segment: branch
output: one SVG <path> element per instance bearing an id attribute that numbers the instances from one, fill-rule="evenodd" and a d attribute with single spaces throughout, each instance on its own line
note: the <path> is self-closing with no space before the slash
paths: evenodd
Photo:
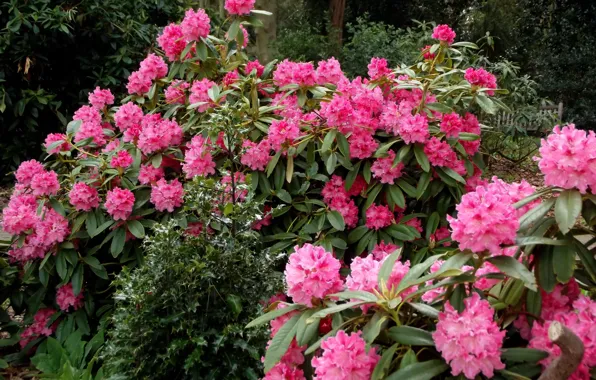
<path id="1" fill-rule="evenodd" d="M 538 380 L 559 380 L 569 378 L 575 371 L 583 359 L 584 351 L 584 345 L 578 336 L 574 334 L 571 330 L 564 326 L 559 322 L 553 321 L 549 328 L 548 333 L 549 339 L 556 345 L 560 347 L 561 351 L 561 355 L 552 362 L 541 375 Z"/>

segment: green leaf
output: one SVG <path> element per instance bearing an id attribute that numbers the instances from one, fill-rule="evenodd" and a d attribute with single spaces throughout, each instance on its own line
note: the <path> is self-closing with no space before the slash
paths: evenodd
<path id="1" fill-rule="evenodd" d="M 380 380 L 385 377 L 386 373 L 389 369 L 398 345 L 396 343 L 384 352 L 381 358 L 377 364 L 371 376 L 371 380 Z"/>
<path id="2" fill-rule="evenodd" d="M 552 198 L 545 201 L 534 207 L 524 214 L 520 219 L 520 231 L 524 231 L 539 220 L 543 218 L 552 208 L 555 203 L 556 199 Z"/>
<path id="3" fill-rule="evenodd" d="M 442 168 L 437 168 L 437 172 L 441 172 L 446 174 L 448 176 L 456 181 L 461 183 L 464 184 L 466 183 L 466 180 L 460 175 L 453 170 L 453 169 L 445 167 L 440 167 Z"/>
<path id="4" fill-rule="evenodd" d="M 270 177 L 270 176 L 274 170 L 281 156 L 281 152 L 283 151 L 279 150 L 271 160 L 267 166 L 266 170 L 266 177 Z"/>
<path id="5" fill-rule="evenodd" d="M 325 165 L 327 171 L 330 176 L 334 172 L 337 165 L 337 156 L 335 153 L 331 153 L 327 159 Z"/>
<path id="6" fill-rule="evenodd" d="M 368 228 L 364 225 L 362 225 L 357 227 L 351 231 L 350 232 L 348 236 L 348 244 L 352 244 L 360 240 L 368 230 Z"/>
<path id="7" fill-rule="evenodd" d="M 281 327 L 271 341 L 271 342 L 265 356 L 264 368 L 266 374 L 274 365 L 278 363 L 287 350 L 295 336 L 297 329 L 297 323 L 301 316 L 300 313 L 294 316 Z"/>
<path id="8" fill-rule="evenodd" d="M 337 211 L 334 210 L 327 213 L 327 218 L 333 227 L 334 228 L 339 231 L 343 231 L 345 228 L 345 222 L 343 216 Z"/>
<path id="9" fill-rule="evenodd" d="M 399 368 L 401 369 L 418 362 L 417 357 L 414 351 L 410 348 L 402 358 Z"/>
<path id="10" fill-rule="evenodd" d="M 426 190 L 428 186 L 430 183 L 431 177 L 431 173 L 429 172 L 424 172 L 420 177 L 420 178 L 417 185 L 416 192 L 416 199 L 420 199 Z"/>
<path id="11" fill-rule="evenodd" d="M 414 147 L 414 152 L 416 159 L 418 163 L 425 172 L 429 172 L 430 170 L 430 163 L 425 153 L 424 154 L 423 146 L 417 143 Z"/>
<path id="12" fill-rule="evenodd" d="M 408 302 L 409 307 L 410 306 L 417 311 L 427 316 L 432 318 L 437 319 L 439 315 L 439 311 L 433 307 L 429 305 L 422 303 L 418 303 Z"/>
<path id="13" fill-rule="evenodd" d="M 336 135 L 336 140 L 338 144 L 338 147 L 341 153 L 348 159 L 350 159 L 350 153 L 349 144 L 344 134 L 340 133 Z"/>
<path id="14" fill-rule="evenodd" d="M 286 190 L 282 189 L 280 190 L 278 190 L 275 195 L 281 200 L 285 202 L 286 203 L 290 204 L 292 203 L 292 199 L 290 195 Z"/>
<path id="15" fill-rule="evenodd" d="M 516 245 L 520 246 L 539 245 L 551 245 L 555 246 L 567 244 L 565 240 L 557 240 L 543 237 L 535 236 L 528 236 L 526 237 L 518 237 L 516 240 Z"/>
<path id="16" fill-rule="evenodd" d="M 596 259 L 594 258 L 594 254 L 590 252 L 584 244 L 577 239 L 573 238 L 572 242 L 575 248 L 576 252 L 580 259 L 585 269 L 588 273 L 594 282 L 596 282 Z"/>
<path id="17" fill-rule="evenodd" d="M 83 282 L 83 274 L 84 270 L 83 265 L 77 265 L 75 269 L 71 278 L 72 284 L 73 292 L 75 296 L 78 296 L 81 291 Z"/>
<path id="18" fill-rule="evenodd" d="M 315 310 L 308 310 L 301 314 L 301 317 L 299 321 L 296 335 L 296 339 L 299 346 L 302 346 L 307 344 L 317 335 L 319 327 L 319 319 L 315 319 L 312 323 L 305 323 L 311 317 Z"/>
<path id="19" fill-rule="evenodd" d="M 297 304 L 286 304 L 286 307 L 279 309 L 274 310 L 267 313 L 255 319 L 246 325 L 245 328 L 249 328 L 261 325 L 270 321 L 278 317 L 303 307 L 303 305 Z"/>
<path id="20" fill-rule="evenodd" d="M 161 166 L 163 157 L 161 154 L 157 154 L 153 156 L 151 160 L 151 163 L 154 168 L 158 168 Z"/>
<path id="21" fill-rule="evenodd" d="M 553 247 L 553 269 L 558 281 L 561 283 L 566 284 L 573 276 L 576 264 L 575 259 L 576 253 L 572 246 L 568 245 L 563 246 L 557 246 Z"/>
<path id="22" fill-rule="evenodd" d="M 3 369 L 8 368 L 8 364 L 5 360 L 1 359 L 0 360 L 0 369 Z"/>
<path id="23" fill-rule="evenodd" d="M 140 221 L 136 220 L 131 220 L 127 222 L 127 224 L 128 230 L 136 237 L 140 239 L 144 238 L 145 234 L 145 230 L 143 225 L 142 225 Z"/>
<path id="24" fill-rule="evenodd" d="M 454 111 L 444 103 L 428 103 L 427 102 L 426 107 L 432 111 L 437 111 L 443 113 L 450 113 Z"/>
<path id="25" fill-rule="evenodd" d="M 323 318 L 330 314 L 334 314 L 344 310 L 353 308 L 358 307 L 367 303 L 372 303 L 369 301 L 354 301 L 337 305 L 320 310 L 313 314 L 312 318 L 310 319 Z M 307 323 L 311 323 L 308 320 Z"/>
<path id="26" fill-rule="evenodd" d="M 362 333 L 362 337 L 368 344 L 372 344 L 388 321 L 388 317 L 384 311 L 378 310 L 363 328 Z"/>
<path id="27" fill-rule="evenodd" d="M 483 111 L 489 114 L 495 114 L 496 112 L 496 108 L 493 101 L 486 96 L 482 94 L 477 94 L 476 98 L 476 102 L 480 107 Z"/>
<path id="28" fill-rule="evenodd" d="M 433 360 L 412 364 L 398 370 L 387 377 L 386 380 L 431 380 L 436 376 L 446 371 L 450 367 L 442 360 L 437 359 Z"/>
<path id="29" fill-rule="evenodd" d="M 324 152 L 329 151 L 334 141 L 337 134 L 337 129 L 333 129 L 329 132 L 328 132 L 323 141 L 322 148 L 321 146 L 321 151 Z"/>
<path id="30" fill-rule="evenodd" d="M 555 218 L 560 230 L 563 234 L 567 234 L 574 225 L 582 209 L 582 197 L 578 190 L 566 190 L 561 192 L 556 201 L 555 206 Z"/>
<path id="31" fill-rule="evenodd" d="M 126 234 L 124 228 L 118 228 L 115 232 L 114 237 L 113 235 L 110 251 L 112 253 L 113 257 L 117 257 L 123 250 L 125 244 Z"/>
<path id="32" fill-rule="evenodd" d="M 540 361 L 548 357 L 548 353 L 544 351 L 536 349 L 526 348 L 507 348 L 502 351 L 501 358 L 509 362 L 530 362 L 535 363 Z"/>
<path id="33" fill-rule="evenodd" d="M 367 195 L 367 198 L 364 204 L 363 209 L 366 210 L 374 203 L 383 186 L 379 183 L 376 184 L 376 185 L 371 188 Z"/>
<path id="34" fill-rule="evenodd" d="M 548 292 L 552 292 L 556 284 L 555 275 L 553 269 L 553 251 L 551 247 L 547 247 L 537 256 L 538 260 L 538 266 L 537 270 L 536 270 L 541 288 Z"/>
<path id="35" fill-rule="evenodd" d="M 65 255 L 61 252 L 56 255 L 56 269 L 61 279 L 64 280 L 66 277 L 68 270 L 68 268 L 66 262 Z"/>
<path id="36" fill-rule="evenodd" d="M 406 204 L 405 203 L 405 198 L 402 191 L 401 190 L 398 186 L 394 185 L 390 185 L 388 188 L 388 192 L 390 197 L 397 206 L 401 208 L 405 208 Z"/>
<path id="37" fill-rule="evenodd" d="M 331 294 L 330 297 L 336 297 L 341 300 L 354 299 L 365 301 L 376 302 L 378 297 L 372 293 L 366 291 L 356 290 L 355 291 L 351 290 L 347 290 L 337 293 Z"/>
<path id="38" fill-rule="evenodd" d="M 238 33 L 240 25 L 241 20 L 237 18 L 237 19 L 234 20 L 230 26 L 227 33 L 227 38 L 230 40 L 234 40 L 236 37 Z"/>
<path id="39" fill-rule="evenodd" d="M 238 296 L 233 294 L 229 294 L 226 298 L 226 303 L 237 319 L 238 315 L 242 312 L 242 302 L 241 297 Z"/>
<path id="40" fill-rule="evenodd" d="M 401 254 L 403 248 L 398 248 L 389 256 L 385 259 L 379 271 L 378 276 L 378 285 L 381 290 L 383 286 L 387 284 L 392 271 L 396 261 Z"/>
<path id="41" fill-rule="evenodd" d="M 398 343 L 406 345 L 417 346 L 434 346 L 434 342 L 431 333 L 425 330 L 409 326 L 394 326 L 389 329 L 388 334 L 391 339 Z"/>
<path id="42" fill-rule="evenodd" d="M 431 235 L 434 234 L 438 226 L 440 221 L 440 217 L 438 213 L 435 211 L 430 216 L 427 221 L 425 231 L 426 235 L 425 235 L 427 240 L 429 240 Z"/>
<path id="43" fill-rule="evenodd" d="M 512 257 L 508 256 L 494 256 L 486 259 L 493 264 L 509 277 L 515 278 L 523 281 L 525 286 L 529 289 L 536 291 L 537 287 L 536 280 L 534 275 L 531 271 L 518 261 Z"/>

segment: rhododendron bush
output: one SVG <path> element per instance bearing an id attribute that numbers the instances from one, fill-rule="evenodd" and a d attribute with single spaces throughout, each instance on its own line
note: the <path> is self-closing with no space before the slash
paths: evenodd
<path id="1" fill-rule="evenodd" d="M 284 61 L 263 65 L 245 54 L 251 26 L 259 25 L 252 1 L 229 0 L 225 28 L 212 26 L 205 11 L 189 9 L 181 22 L 166 26 L 157 41 L 164 55 L 151 53 L 129 77 L 128 96 L 118 101 L 108 89 L 97 89 L 76 113 L 65 134 L 51 134 L 46 141 L 47 164 L 28 160 L 16 171 L 16 189 L 4 213 L 3 226 L 14 238 L 8 256 L 11 263 L 11 305 L 17 313 L 26 312 L 25 326 L 12 326 L 11 332 L 27 353 L 44 337 L 79 329 L 89 334 L 112 307 L 110 280 L 122 267 L 142 264 L 141 241 L 154 222 L 174 222 L 190 234 L 216 237 L 223 229 L 235 234 L 234 211 L 249 197 L 265 204 L 252 225 L 274 252 L 287 252 L 286 293 L 272 300 L 267 313 L 251 324 L 271 323 L 271 340 L 263 360 L 267 379 L 316 377 L 322 379 L 402 377 L 423 373 L 429 378 L 448 372 L 470 378 L 512 372 L 532 378 L 559 353 L 545 335 L 550 321 L 561 321 L 583 338 L 587 351 L 593 349 L 594 333 L 581 322 L 596 320 L 594 303 L 586 296 L 596 282 L 595 254 L 575 236 L 594 235 L 596 170 L 596 137 L 569 126 L 557 130 L 543 142 L 538 159 L 548 187 L 539 192 L 526 182 L 508 184 L 498 179 L 482 180 L 478 114 L 503 107 L 494 76 L 482 68 L 461 67 L 463 49 L 477 49 L 474 44 L 456 41 L 456 33 L 444 24 L 434 29 L 435 44 L 421 48 L 418 63 L 391 69 L 383 58 L 371 59 L 367 78 L 347 78 L 334 58 L 316 63 Z M 184 203 L 187 192 L 202 183 L 197 179 L 213 181 L 224 189 L 211 210 L 195 209 Z M 587 353 L 576 375 L 581 379 L 594 364 Z M 576 224 L 581 213 L 585 224 Z"/>

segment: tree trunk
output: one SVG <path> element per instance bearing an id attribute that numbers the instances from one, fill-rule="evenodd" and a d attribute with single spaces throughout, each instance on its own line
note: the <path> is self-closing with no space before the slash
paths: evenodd
<path id="1" fill-rule="evenodd" d="M 256 54 L 259 60 L 263 64 L 265 64 L 272 60 L 275 55 L 275 49 L 271 44 L 275 41 L 277 29 L 277 0 L 257 0 L 256 4 L 256 8 L 268 11 L 274 13 L 270 16 L 258 16 L 264 25 L 260 28 L 256 28 Z"/>
<path id="2" fill-rule="evenodd" d="M 341 48 L 342 44 L 343 35 L 344 19 L 346 3 L 346 0 L 330 0 L 329 6 L 331 17 L 331 24 L 333 29 L 330 33 L 334 38 L 338 48 Z"/>
<path id="3" fill-rule="evenodd" d="M 538 380 L 560 380 L 569 378 L 575 371 L 583 359 L 584 351 L 584 345 L 580 338 L 569 329 L 558 322 L 554 320 L 549 328 L 548 333 L 549 339 L 556 345 L 560 347 L 561 351 L 561 355 L 551 362 L 539 378 Z"/>

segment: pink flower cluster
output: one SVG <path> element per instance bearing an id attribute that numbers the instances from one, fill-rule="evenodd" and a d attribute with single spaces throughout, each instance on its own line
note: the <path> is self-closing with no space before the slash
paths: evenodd
<path id="1" fill-rule="evenodd" d="M 243 141 L 243 148 L 245 148 L 245 151 L 241 158 L 241 163 L 249 167 L 253 170 L 264 171 L 266 167 L 271 159 L 270 153 L 270 144 L 268 140 L 261 140 L 258 144 L 248 140 Z"/>
<path id="2" fill-rule="evenodd" d="M 175 208 L 182 206 L 184 193 L 182 184 L 176 178 L 169 183 L 163 178 L 152 185 L 150 199 L 158 211 L 164 211 L 173 212 Z"/>
<path id="3" fill-rule="evenodd" d="M 167 147 L 178 145 L 182 143 L 183 135 L 183 131 L 182 129 L 175 120 L 160 120 L 162 119 L 152 120 L 148 115 L 143 119 L 142 128 L 138 137 L 138 146 L 144 154 L 150 154 L 157 151 L 166 149 Z"/>
<path id="4" fill-rule="evenodd" d="M 426 143 L 424 147 L 424 153 L 426 154 L 431 165 L 438 167 L 442 167 L 455 168 L 455 164 L 458 162 L 458 158 L 456 154 L 448 143 L 444 141 L 442 141 L 435 137 L 431 137 Z"/>
<path id="5" fill-rule="evenodd" d="M 499 254 L 501 244 L 514 244 L 519 222 L 516 211 L 510 202 L 509 194 L 497 193 L 483 187 L 478 187 L 476 191 L 465 194 L 456 208 L 458 212 L 457 218 L 447 216 L 452 232 L 452 239 L 458 242 L 460 249 L 468 249 L 478 253 L 487 250 L 493 254 Z"/>
<path id="6" fill-rule="evenodd" d="M 304 357 L 303 352 L 306 348 L 306 346 L 299 347 L 294 337 L 288 349 L 277 364 L 268 372 L 264 378 L 264 380 L 305 380 L 304 373 L 300 367 L 304 362 Z M 274 319 L 270 322 L 271 328 L 271 339 L 275 336 L 281 327 L 294 316 L 299 313 L 296 311 L 292 311 Z M 283 303 L 279 303 L 276 309 L 281 309 L 287 307 L 287 304 Z M 269 348 L 271 342 L 267 343 Z"/>
<path id="7" fill-rule="evenodd" d="M 210 108 L 215 106 L 215 103 L 210 99 L 208 91 L 213 87 L 218 85 L 216 83 L 206 78 L 199 81 L 195 81 L 192 85 L 191 89 L 191 93 L 189 97 L 189 104 L 201 103 L 205 103 L 198 106 L 197 109 L 198 112 L 204 112 Z"/>
<path id="8" fill-rule="evenodd" d="M 56 312 L 54 309 L 48 308 L 42 308 L 37 311 L 34 317 L 33 323 L 22 332 L 20 336 L 20 347 L 22 348 L 26 347 L 29 343 L 42 336 L 49 336 L 56 330 L 57 324 L 48 325 L 52 317 Z"/>
<path id="9" fill-rule="evenodd" d="M 449 26 L 445 24 L 440 24 L 442 25 L 437 25 L 434 29 L 432 34 L 432 38 L 446 43 L 448 45 L 452 45 L 455 40 L 456 34 Z"/>
<path id="10" fill-rule="evenodd" d="M 323 351 L 321 355 L 312 359 L 312 365 L 315 370 L 315 379 L 322 379 L 353 380 L 366 380 L 370 379 L 371 374 L 380 358 L 374 347 L 370 348 L 367 353 L 366 343 L 361 336 L 361 331 L 354 332 L 349 335 L 340 329 L 336 335 L 328 338 L 322 342 L 321 347 Z"/>
<path id="11" fill-rule="evenodd" d="M 584 354 L 581 362 L 578 368 L 569 378 L 571 380 L 586 380 L 590 379 L 590 371 L 596 367 L 596 302 L 583 295 L 582 295 L 574 301 L 569 311 L 560 311 L 553 316 L 551 320 L 548 320 L 543 323 L 535 322 L 531 331 L 532 336 L 528 347 L 542 350 L 548 352 L 549 356 L 540 362 L 545 368 L 555 359 L 561 355 L 561 349 L 550 341 L 548 334 L 548 330 L 553 321 L 557 321 L 571 330 L 580 338 L 584 346 Z"/>
<path id="12" fill-rule="evenodd" d="M 185 161 L 182 168 L 188 179 L 198 175 L 201 176 L 205 176 L 209 174 L 215 174 L 215 163 L 210 153 L 211 148 L 208 144 L 208 141 L 202 135 L 195 135 L 187 145 L 188 149 L 185 154 Z"/>
<path id="13" fill-rule="evenodd" d="M 418 114 L 413 116 L 411 115 L 406 115 L 399 121 L 397 129 L 397 133 L 402 137 L 403 141 L 407 144 L 418 142 L 423 143 L 429 138 L 428 121 L 424 115 Z"/>
<path id="14" fill-rule="evenodd" d="M 284 87 L 288 85 L 293 84 L 300 86 L 314 86 L 317 82 L 316 73 L 312 63 L 293 62 L 286 59 L 278 64 L 276 69 L 273 73 L 273 82 L 279 87 Z"/>
<path id="15" fill-rule="evenodd" d="M 482 68 L 476 69 L 472 68 L 468 68 L 465 72 L 464 77 L 472 86 L 476 87 L 490 89 L 485 93 L 490 96 L 495 95 L 493 90 L 497 88 L 497 81 L 495 76 Z"/>
<path id="16" fill-rule="evenodd" d="M 353 199 L 350 199 L 351 196 L 357 196 L 363 189 L 362 181 L 366 185 L 362 178 L 361 182 L 356 180 L 348 192 L 345 188 L 345 183 L 343 179 L 337 175 L 333 175 L 330 181 L 326 183 L 321 193 L 325 202 L 329 206 L 331 210 L 338 211 L 344 219 L 346 226 L 351 227 L 355 227 L 358 221 L 358 208 Z"/>
<path id="17" fill-rule="evenodd" d="M 482 300 L 478 294 L 474 292 L 471 296 L 464 300 L 465 310 L 460 314 L 452 307 L 450 303 L 446 303 L 444 312 L 439 313 L 437 329 L 432 335 L 437 349 L 450 365 L 454 376 L 463 373 L 466 378 L 473 379 L 481 373 L 488 378 L 494 377 L 494 369 L 500 370 L 506 368 L 500 358 L 505 331 L 501 331 L 494 321 L 494 311 L 486 300 Z"/>
<path id="18" fill-rule="evenodd" d="M 544 181 L 547 186 L 558 186 L 567 189 L 577 188 L 585 194 L 589 186 L 592 193 L 596 193 L 596 134 L 592 131 L 588 132 L 576 129 L 574 123 L 563 127 L 555 126 L 552 132 L 546 139 L 542 139 L 539 151 L 541 157 L 534 159 L 538 161 L 538 165 L 544 176 Z"/>
<path id="19" fill-rule="evenodd" d="M 184 34 L 180 25 L 172 23 L 164 28 L 163 32 L 157 39 L 158 44 L 164 51 L 167 57 L 171 61 L 176 61 L 184 50 L 186 46 L 186 41 L 184 37 Z"/>
<path id="20" fill-rule="evenodd" d="M 141 184 L 145 185 L 156 182 L 158 180 L 164 177 L 165 173 L 164 174 L 164 169 L 160 167 L 156 168 L 151 164 L 141 165 L 138 178 Z"/>
<path id="21" fill-rule="evenodd" d="M 388 207 L 384 205 L 371 205 L 366 211 L 366 227 L 370 229 L 378 230 L 387 227 L 393 223 L 395 219 L 394 215 Z"/>
<path id="22" fill-rule="evenodd" d="M 109 89 L 101 89 L 100 87 L 96 87 L 96 88 L 91 94 L 90 92 L 88 98 L 90 105 L 97 109 L 101 110 L 105 107 L 114 103 L 114 96 Z"/>
<path id="23" fill-rule="evenodd" d="M 250 11 L 254 8 L 255 0 L 226 0 L 224 7 L 230 14 L 235 15 L 245 15 L 250 14 Z"/>
<path id="24" fill-rule="evenodd" d="M 139 71 L 132 72 L 128 79 L 127 89 L 129 94 L 143 95 L 150 90 L 153 80 L 162 78 L 167 75 L 168 67 L 162 58 L 152 53 L 151 53 L 141 62 Z"/>
<path id="25" fill-rule="evenodd" d="M 368 66 L 368 75 L 372 81 L 378 80 L 382 78 L 386 78 L 393 79 L 394 77 L 392 71 L 388 67 L 388 63 L 386 59 L 373 57 L 370 62 Z"/>
<path id="26" fill-rule="evenodd" d="M 107 192 L 105 206 L 108 213 L 112 216 L 114 220 L 125 220 L 131 215 L 135 200 L 135 196 L 130 190 L 117 187 Z"/>
<path id="27" fill-rule="evenodd" d="M 86 184 L 82 182 L 79 182 L 74 184 L 69 194 L 70 202 L 73 207 L 78 211 L 88 211 L 99 206 L 100 200 L 99 195 L 97 189 Z"/>
<path id="28" fill-rule="evenodd" d="M 347 80 L 341 68 L 340 62 L 336 59 L 332 57 L 327 60 L 322 60 L 318 62 L 317 67 L 316 73 L 317 83 L 323 85 L 329 83 L 337 85 L 341 80 Z"/>
<path id="29" fill-rule="evenodd" d="M 460 116 L 456 113 L 451 113 L 447 114 L 443 114 L 441 120 L 440 127 L 441 131 L 445 133 L 447 137 L 453 137 L 457 138 L 459 134 L 463 129 L 463 122 Z"/>
<path id="30" fill-rule="evenodd" d="M 188 9 L 185 14 L 185 16 L 180 25 L 182 33 L 187 41 L 198 41 L 202 38 L 206 38 L 209 34 L 210 28 L 210 20 L 206 12 L 202 9 L 197 9 L 199 10 Z"/>
<path id="31" fill-rule="evenodd" d="M 125 169 L 129 167 L 133 163 L 133 159 L 129 152 L 125 150 L 120 150 L 113 156 L 110 162 L 110 166 L 114 168 L 118 168 Z"/>
<path id="32" fill-rule="evenodd" d="M 67 140 L 67 136 L 64 134 L 52 133 L 47 136 L 45 140 L 44 145 L 49 155 L 50 154 L 56 154 L 62 151 L 70 151 L 70 145 Z"/>
<path id="33" fill-rule="evenodd" d="M 87 139 L 91 139 L 91 142 L 98 146 L 102 146 L 106 144 L 106 137 L 103 130 L 102 123 L 102 117 L 100 113 L 96 108 L 89 106 L 82 106 L 73 114 L 73 120 L 80 120 L 81 124 L 74 137 L 74 142 L 79 142 Z"/>
<path id="34" fill-rule="evenodd" d="M 268 140 L 270 145 L 273 150 L 278 151 L 286 144 L 292 144 L 300 135 L 300 128 L 295 120 L 290 119 L 288 120 L 276 120 L 272 122 L 269 128 L 268 135 Z"/>
<path id="35" fill-rule="evenodd" d="M 341 264 L 331 253 L 325 251 L 323 247 L 311 245 L 307 243 L 301 247 L 295 246 L 295 252 L 291 254 L 284 273 L 287 285 L 287 295 L 293 298 L 294 302 L 304 304 L 310 307 L 313 307 L 313 299 L 321 299 L 330 294 L 341 291 L 343 286 L 339 271 Z"/>
<path id="36" fill-rule="evenodd" d="M 56 302 L 62 311 L 68 311 L 69 307 L 72 306 L 74 311 L 83 306 L 83 294 L 82 290 L 76 297 L 74 294 L 72 283 L 69 283 L 58 288 L 56 295 Z"/>
<path id="37" fill-rule="evenodd" d="M 381 183 L 388 184 L 394 184 L 396 180 L 402 176 L 402 171 L 404 168 L 404 164 L 401 162 L 397 163 L 397 165 L 393 165 L 394 160 L 396 155 L 394 151 L 390 150 L 387 154 L 387 157 L 377 159 L 371 166 L 371 172 L 374 178 L 378 178 Z"/>
<path id="38" fill-rule="evenodd" d="M 186 99 L 186 95 L 185 91 L 190 87 L 190 84 L 181 80 L 174 80 L 168 87 L 165 91 L 165 96 L 167 104 L 185 104 Z"/>

